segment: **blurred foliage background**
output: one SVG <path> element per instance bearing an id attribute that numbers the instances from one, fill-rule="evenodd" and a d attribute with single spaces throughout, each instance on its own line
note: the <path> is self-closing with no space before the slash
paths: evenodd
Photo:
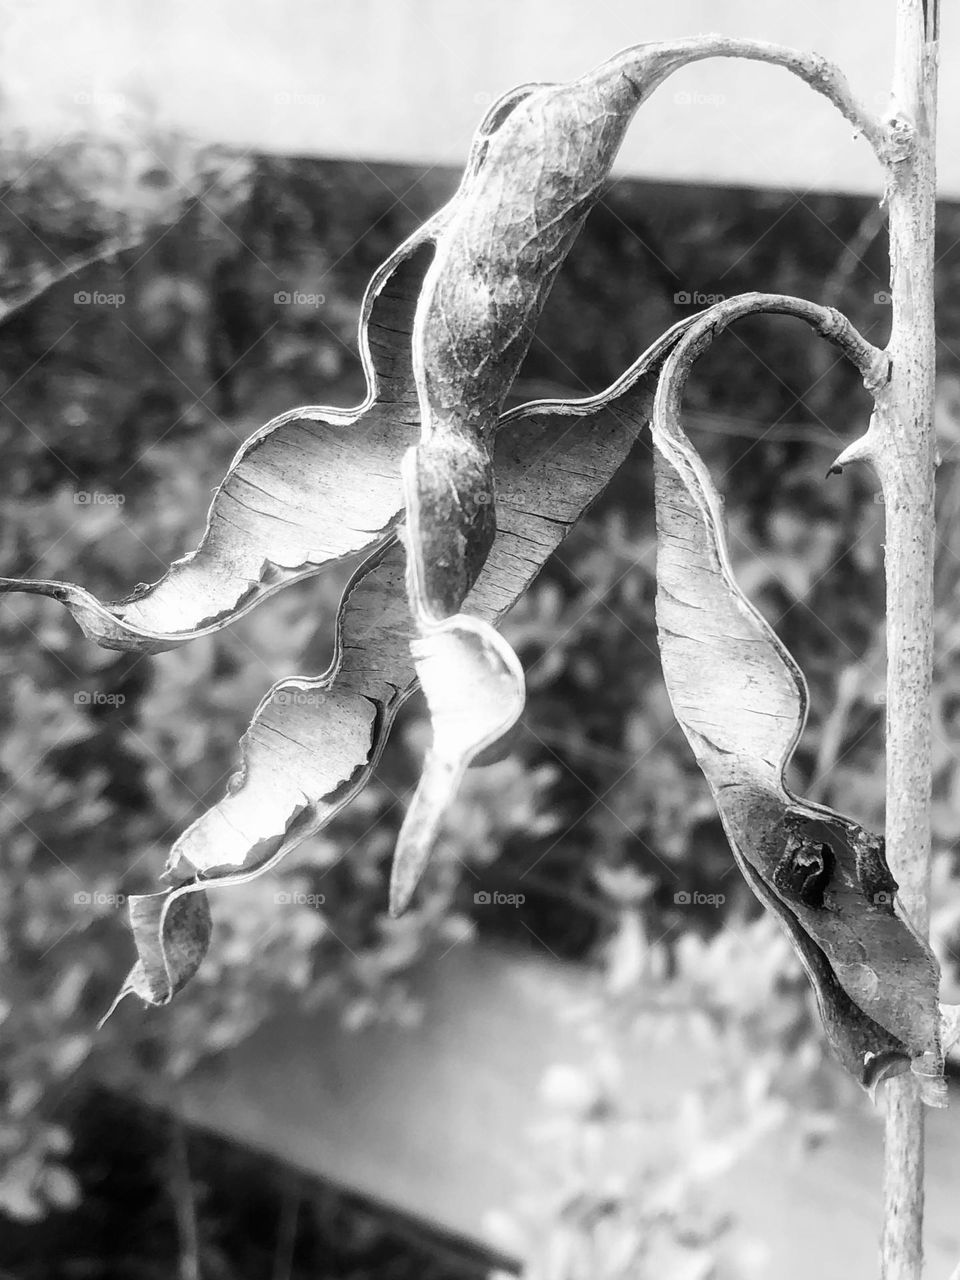
<path id="1" fill-rule="evenodd" d="M 144 1229 L 117 1242 L 101 1183 L 123 1153 L 102 1131 L 119 1094 L 151 1093 L 207 1055 L 238 1043 L 273 1010 L 336 1006 L 346 1027 L 415 1013 L 408 977 L 417 963 L 470 931 L 513 948 L 540 948 L 607 973 L 610 1008 L 633 1029 L 697 1018 L 695 1042 L 715 1057 L 722 1118 L 682 1116 L 681 1158 L 643 1172 L 662 1245 L 685 1253 L 691 1275 L 746 1275 L 744 1257 L 722 1254 L 726 1225 L 697 1219 L 697 1179 L 725 1169 L 745 1137 L 787 1122 L 814 1138 L 847 1088 L 830 1064 L 794 957 L 737 876 L 704 783 L 671 714 L 656 658 L 650 452 L 645 441 L 504 624 L 528 674 L 528 705 L 507 761 L 472 771 L 416 907 L 400 922 L 385 916 L 387 863 L 428 732 L 419 700 L 408 703 L 376 779 L 347 814 L 290 859 L 282 884 L 325 894 L 324 906 L 277 909 L 268 891 L 217 895 L 212 953 L 185 994 L 166 1011 L 125 1008 L 98 1034 L 94 1028 L 130 963 L 122 896 L 152 889 L 170 841 L 219 794 L 237 763 L 237 742 L 265 689 L 282 675 L 320 673 L 330 662 L 333 614 L 346 569 L 288 589 L 227 631 L 152 659 L 97 650 L 55 604 L 26 594 L 0 597 L 3 734 L 0 740 L 0 944 L 3 968 L 0 1063 L 0 1208 L 16 1224 L 0 1262 L 25 1277 L 170 1275 L 178 1247 L 167 1128 L 143 1117 Z M 355 332 L 361 294 L 372 269 L 454 189 L 454 172 L 217 154 L 140 133 L 97 143 L 81 139 L 37 157 L 17 138 L 2 150 L 0 382 L 3 575 L 67 579 L 117 599 L 196 545 L 214 487 L 246 435 L 296 403 L 354 404 L 364 393 Z M 700 362 L 687 396 L 690 430 L 725 491 L 737 575 L 807 672 L 813 706 L 791 779 L 796 789 L 878 828 L 883 825 L 883 511 L 868 475 L 822 478 L 836 451 L 866 425 L 867 401 L 855 375 L 798 323 L 775 318 L 742 322 Z M 715 296 L 757 289 L 797 294 L 841 307 L 872 342 L 884 343 L 889 318 L 883 216 L 869 200 L 750 191 L 705 191 L 620 181 L 593 216 L 548 304 L 513 400 L 599 391 L 670 323 Z M 939 234 L 940 405 L 935 936 L 950 984 L 960 928 L 955 850 L 960 831 L 958 584 L 960 577 L 960 208 L 942 207 Z M 603 1239 L 614 1278 L 653 1232 L 626 1198 L 599 1209 L 581 1164 L 578 1210 L 537 1195 L 505 1228 L 505 1244 L 527 1233 L 574 1258 L 585 1240 Z M 223 1152 L 202 1158 L 211 1196 L 199 1208 L 204 1276 L 266 1275 L 244 1218 L 278 1212 L 268 1178 L 248 1202 L 216 1203 L 217 1179 L 250 1189 L 259 1176 Z M 357 1277 L 433 1274 L 413 1243 L 383 1251 L 384 1222 L 328 1199 L 321 1231 L 361 1243 L 322 1274 Z M 546 1081 L 546 1100 L 575 1134 L 596 1123 L 617 1132 L 607 1076 L 631 1065 L 598 1046 L 596 1079 Z M 481 887 L 526 894 L 524 913 L 478 911 L 472 895 Z M 35 1222 L 53 1222 L 70 1261 L 38 1253 Z M 288 1274 L 319 1275 L 302 1241 Z M 722 908 L 683 901 L 692 894 L 725 896 Z"/>

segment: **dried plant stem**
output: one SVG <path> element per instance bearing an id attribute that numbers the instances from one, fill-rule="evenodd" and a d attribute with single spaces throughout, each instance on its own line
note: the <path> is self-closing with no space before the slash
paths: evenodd
<path id="1" fill-rule="evenodd" d="M 639 59 L 647 59 L 657 47 L 674 56 L 662 64 L 661 77 L 694 62 L 716 57 L 733 58 L 761 62 L 782 67 L 801 79 L 832 103 L 868 142 L 883 163 L 901 154 L 901 141 L 895 132 L 886 129 L 880 119 L 856 99 L 840 69 L 821 55 L 761 41 L 735 38 L 712 34 L 664 42 L 660 45 L 641 45 L 623 50 L 619 56 L 627 75 Z"/>
<path id="2" fill-rule="evenodd" d="M 930 832 L 935 440 L 933 424 L 935 355 L 934 303 L 935 157 L 937 45 L 936 0 L 898 0 L 893 110 L 914 135 L 908 156 L 888 165 L 887 200 L 890 224 L 892 328 L 889 346 L 891 377 L 875 416 L 876 442 L 873 460 L 882 484 L 886 503 L 887 670 L 887 853 L 904 905 L 917 928 L 925 934 L 929 924 Z M 903 1076 L 888 1083 L 881 1274 L 884 1280 L 920 1280 L 922 1264 L 923 1177 L 923 1110 L 914 1076 Z"/>

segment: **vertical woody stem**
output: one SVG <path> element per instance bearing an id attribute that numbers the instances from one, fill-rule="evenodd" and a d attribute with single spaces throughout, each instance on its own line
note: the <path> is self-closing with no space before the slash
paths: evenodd
<path id="1" fill-rule="evenodd" d="M 878 441 L 875 462 L 885 494 L 887 618 L 887 853 L 905 909 L 924 936 L 929 926 L 931 755 L 931 699 L 933 632 L 934 478 L 936 451 L 933 422 L 935 355 L 934 301 L 935 155 L 938 0 L 898 0 L 892 133 L 909 140 L 903 158 L 889 161 L 887 188 L 890 230 L 892 328 L 889 349 L 892 375 L 877 414 Z M 923 1110 L 914 1076 L 906 1075 L 888 1082 L 884 1188 L 885 1212 L 881 1248 L 882 1280 L 920 1280 L 922 1263 L 923 1183 Z"/>

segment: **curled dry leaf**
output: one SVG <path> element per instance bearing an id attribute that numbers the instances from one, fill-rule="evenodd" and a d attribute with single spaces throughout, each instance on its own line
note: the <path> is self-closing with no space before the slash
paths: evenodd
<path id="1" fill-rule="evenodd" d="M 490 443 L 504 400 L 533 337 L 533 328 L 554 280 L 592 207 L 601 197 L 621 143 L 638 107 L 672 72 L 692 62 L 713 57 L 737 57 L 784 66 L 827 97 L 881 151 L 882 129 L 854 100 L 840 72 L 821 57 L 761 42 L 712 35 L 629 47 L 570 83 L 525 85 L 509 93 L 491 108 L 475 138 L 466 182 L 449 207 L 417 310 L 413 344 L 422 418 L 422 434 L 410 464 L 405 492 L 424 611 L 439 620 L 456 612 L 480 569 L 494 536 Z"/>
<path id="2" fill-rule="evenodd" d="M 117 996 L 100 1022 L 101 1027 L 125 995 L 135 994 L 147 1003 L 157 1005 L 167 1004 L 195 973 L 207 952 L 212 925 L 208 901 L 203 893 L 184 895 L 157 893 L 131 897 L 128 906 L 130 922 L 137 944 L 138 958 Z"/>
<path id="3" fill-rule="evenodd" d="M 166 875 L 172 886 L 166 894 L 131 899 L 131 918 L 140 961 L 121 993 L 135 992 L 151 1003 L 166 1003 L 175 984 L 156 982 L 149 990 L 140 975 L 159 951 L 166 957 L 163 970 L 178 972 L 193 955 L 193 932 L 179 936 L 180 920 L 168 905 L 188 897 L 203 898 L 205 889 L 233 885 L 265 873 L 303 839 L 324 827 L 364 786 L 376 766 L 400 704 L 416 689 L 418 672 L 425 677 L 427 692 L 449 678 L 441 626 L 438 642 L 421 650 L 407 604 L 403 546 L 394 538 L 359 567 L 340 604 L 334 663 L 321 678 L 280 681 L 264 699 L 240 745 L 242 764 L 220 802 L 188 828 L 172 848 Z M 545 401 L 518 407 L 503 416 L 494 454 L 501 513 L 495 544 L 466 603 L 466 623 L 495 624 L 525 591 L 552 552 L 617 471 L 649 417 L 657 370 L 688 322 L 683 321 L 658 340 L 610 389 L 598 396 L 568 402 Z M 460 720 L 455 705 L 451 720 L 439 719 L 441 729 L 432 749 L 438 756 L 437 771 L 462 768 Z M 400 864 L 406 879 L 394 881 L 393 904 L 408 900 L 422 863 Z M 564 486 L 552 483 L 562 471 Z M 411 641 L 418 656 L 415 670 Z"/>
<path id="4" fill-rule="evenodd" d="M 455 209 L 467 198 L 484 158 L 487 139 L 511 104 L 530 91 L 524 87 L 508 95 L 488 113 L 476 134 L 460 187 L 451 202 L 393 253 L 374 274 L 363 298 L 359 328 L 359 348 L 367 383 L 366 399 L 353 410 L 308 406 L 283 413 L 251 436 L 241 447 L 213 498 L 201 543 L 195 551 L 174 563 L 157 583 L 140 586 L 125 600 L 104 604 L 81 586 L 46 580 L 0 578 L 0 590 L 43 594 L 65 604 L 86 635 L 106 648 L 157 653 L 223 628 L 284 586 L 314 574 L 332 562 L 383 542 L 402 516 L 401 460 L 418 435 L 420 422 L 412 337 L 417 303 L 437 239 Z"/>
<path id="5" fill-rule="evenodd" d="M 832 99 L 844 114 L 865 124 L 841 77 L 822 59 L 758 43 L 711 36 L 628 48 L 573 82 L 524 86 L 494 105 L 474 146 L 473 178 L 449 207 L 417 308 L 412 341 L 422 423 L 419 443 L 403 461 L 412 608 L 426 646 L 437 642 L 432 627 L 444 619 L 443 645 L 448 660 L 459 664 L 466 687 L 496 690 L 501 734 L 521 713 L 524 690 L 519 666 L 492 629 L 458 619 L 459 610 L 494 541 L 496 525 L 491 439 L 505 399 L 532 340 L 535 325 L 556 276 L 592 208 L 601 197 L 624 136 L 639 106 L 674 70 L 695 60 L 715 56 L 742 56 L 786 65 Z M 478 712 L 473 727 L 458 682 L 431 681 L 428 699 L 435 732 L 457 719 L 457 765 L 452 764 L 451 742 L 431 755 L 398 843 L 394 906 L 398 908 L 429 854 L 439 826 L 440 809 L 469 760 L 495 739 L 492 718 Z"/>
<path id="6" fill-rule="evenodd" d="M 523 710 L 523 672 L 512 651 L 488 624 L 464 617 L 459 611 L 494 542 L 497 528 L 492 439 L 504 402 L 532 340 L 535 325 L 556 276 L 592 208 L 601 197 L 614 160 L 637 108 L 666 76 L 690 57 L 687 46 L 651 45 L 628 49 L 572 83 L 527 86 L 493 107 L 473 180 L 450 207 L 417 306 L 413 342 L 422 423 L 420 442 L 403 461 L 411 608 L 420 628 L 416 657 L 432 720 L 434 741 L 397 844 L 391 899 L 393 912 L 404 909 L 435 842 L 443 816 L 470 761 L 510 729 Z"/>
<path id="7" fill-rule="evenodd" d="M 174 563 L 160 580 L 117 603 L 103 604 L 80 586 L 52 581 L 0 579 L 0 591 L 35 591 L 64 602 L 87 636 L 108 648 L 158 652 L 222 628 L 282 587 L 316 572 L 327 563 L 382 542 L 401 514 L 400 461 L 420 425 L 409 345 L 416 301 L 431 254 L 435 223 L 428 223 L 375 273 L 364 297 L 359 341 L 369 389 L 364 404 L 351 411 L 306 407 L 278 416 L 244 443 L 214 497 L 201 543 L 193 553 Z"/>
<path id="8" fill-rule="evenodd" d="M 394 854 L 390 901 L 391 914 L 399 915 L 406 909 L 435 844 L 444 817 L 470 763 L 486 748 L 497 742 L 518 720 L 524 705 L 524 679 L 522 667 L 512 648 L 492 627 L 464 614 L 445 621 L 421 623 L 420 634 L 412 646 L 416 674 L 425 694 L 433 729 L 433 740 L 425 758 L 418 786 L 406 815 Z"/>
<path id="9" fill-rule="evenodd" d="M 664 675 L 675 714 L 712 789 L 736 860 L 753 890 L 783 921 L 815 988 L 827 1033 L 846 1067 L 869 1088 L 888 1075 L 911 1067 L 920 1078 L 926 1101 L 945 1103 L 939 1035 L 938 972 L 935 958 L 904 915 L 896 896 L 897 886 L 884 860 L 883 841 L 841 814 L 791 795 L 783 779 L 805 722 L 808 696 L 803 675 L 772 629 L 746 599 L 734 580 L 726 547 L 721 500 L 702 461 L 681 428 L 680 413 L 683 388 L 694 358 L 731 319 L 746 312 L 771 309 L 762 296 L 723 303 L 693 325 L 665 362 L 654 415 L 658 565 L 657 616 Z M 778 299 L 775 308 L 810 318 L 810 305 Z M 819 330 L 835 338 L 835 317 L 820 308 Z M 869 374 L 875 364 L 864 349 L 860 367 Z"/>
<path id="10" fill-rule="evenodd" d="M 420 395 L 421 437 L 405 478 L 410 541 L 422 611 L 440 620 L 457 612 L 492 545 L 495 530 L 491 441 L 503 404 L 531 342 L 535 324 L 553 282 L 586 217 L 601 195 L 614 159 L 637 107 L 678 62 L 678 52 L 663 45 L 629 50 L 572 83 L 530 86 L 495 105 L 475 177 L 450 207 L 417 307 L 413 343 Z"/>
<path id="11" fill-rule="evenodd" d="M 883 359 L 834 313 L 792 299 L 738 300 L 668 334 L 602 396 L 576 402 L 545 402 L 500 415 L 550 287 L 604 183 L 636 107 L 673 69 L 704 56 L 742 56 L 785 65 L 827 96 L 881 148 L 879 126 L 857 107 L 837 72 L 817 58 L 760 44 L 707 38 L 629 49 L 572 84 L 523 86 L 497 103 L 479 129 L 457 196 L 377 271 L 364 298 L 359 338 L 369 394 L 353 412 L 307 407 L 280 416 L 245 443 L 215 495 L 201 545 L 156 583 L 108 605 L 73 584 L 2 579 L 0 590 L 32 590 L 63 601 L 87 634 L 106 647 L 156 652 L 224 626 L 276 590 L 344 556 L 370 550 L 341 604 L 335 662 L 323 678 L 288 680 L 270 690 L 241 744 L 242 765 L 223 800 L 185 832 L 170 854 L 167 892 L 130 900 L 139 959 L 122 992 L 165 1004 L 194 972 L 208 946 L 210 923 L 204 890 L 261 875 L 301 839 L 321 828 L 368 781 L 402 699 L 422 680 L 435 732 L 423 777 L 401 833 L 391 895 L 394 910 L 408 902 L 464 768 L 515 721 L 523 704 L 523 676 L 513 653 L 492 628 L 621 463 L 649 412 L 654 373 L 667 357 L 656 408 L 659 617 L 666 677 L 675 709 L 715 794 L 737 861 L 755 892 L 784 922 L 812 979 L 830 1037 L 847 1066 L 868 1086 L 909 1065 L 926 1079 L 927 1099 L 937 1100 L 942 1082 L 934 960 L 901 913 L 880 840 L 841 815 L 791 796 L 782 778 L 807 712 L 804 679 L 776 637 L 738 590 L 728 567 L 719 498 L 679 422 L 679 400 L 687 370 L 715 330 L 746 310 L 786 310 L 803 317 L 846 350 L 868 380 L 883 376 Z M 405 505 L 407 557 L 394 534 Z"/>

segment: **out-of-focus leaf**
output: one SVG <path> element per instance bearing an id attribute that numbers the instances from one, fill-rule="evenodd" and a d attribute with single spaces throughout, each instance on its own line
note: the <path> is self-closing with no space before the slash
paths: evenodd
<path id="1" fill-rule="evenodd" d="M 840 814 L 791 795 L 783 779 L 805 721 L 808 697 L 803 675 L 770 626 L 746 599 L 733 577 L 726 547 L 721 500 L 703 463 L 680 427 L 682 391 L 694 359 L 734 315 L 765 309 L 763 298 L 722 304 L 693 325 L 664 363 L 653 423 L 658 543 L 657 617 L 664 675 L 675 714 L 713 791 L 734 855 L 753 890 L 785 923 L 816 991 L 829 1037 L 848 1069 L 866 1085 L 909 1065 L 921 1077 L 927 1102 L 943 1102 L 942 1057 L 939 1040 L 938 973 L 935 958 L 902 912 L 881 840 Z"/>
<path id="2" fill-rule="evenodd" d="M 442 639 L 414 664 L 410 643 L 418 644 L 406 597 L 404 549 L 395 538 L 360 567 L 340 602 L 335 662 L 321 678 L 280 681 L 264 699 L 241 743 L 242 766 L 228 786 L 226 796 L 182 835 L 172 849 L 166 873 L 173 885 L 168 894 L 131 900 L 131 917 L 139 954 L 153 971 L 158 950 L 166 956 L 162 971 L 180 971 L 180 941 L 170 903 L 260 876 L 307 836 L 317 832 L 364 787 L 381 753 L 400 704 L 416 687 L 418 671 L 429 681 L 445 678 Z M 649 417 L 656 374 L 665 356 L 688 324 L 686 320 L 662 336 L 606 393 L 576 401 L 543 401 L 516 408 L 503 416 L 495 457 L 501 516 L 495 544 L 466 603 L 466 625 L 495 624 L 523 593 L 574 523 L 614 475 Z M 127 982 L 123 994 L 133 991 L 152 1003 L 165 1003 L 175 986 Z M 450 746 L 462 748 L 456 719 L 440 733 L 439 748 L 449 760 Z M 408 900 L 413 881 L 393 885 L 394 904 Z M 192 964 L 193 934 L 183 940 Z M 562 470 L 564 486 L 551 483 Z M 168 903 L 164 918 L 155 904 Z M 139 915 L 141 901 L 152 905 Z"/>

